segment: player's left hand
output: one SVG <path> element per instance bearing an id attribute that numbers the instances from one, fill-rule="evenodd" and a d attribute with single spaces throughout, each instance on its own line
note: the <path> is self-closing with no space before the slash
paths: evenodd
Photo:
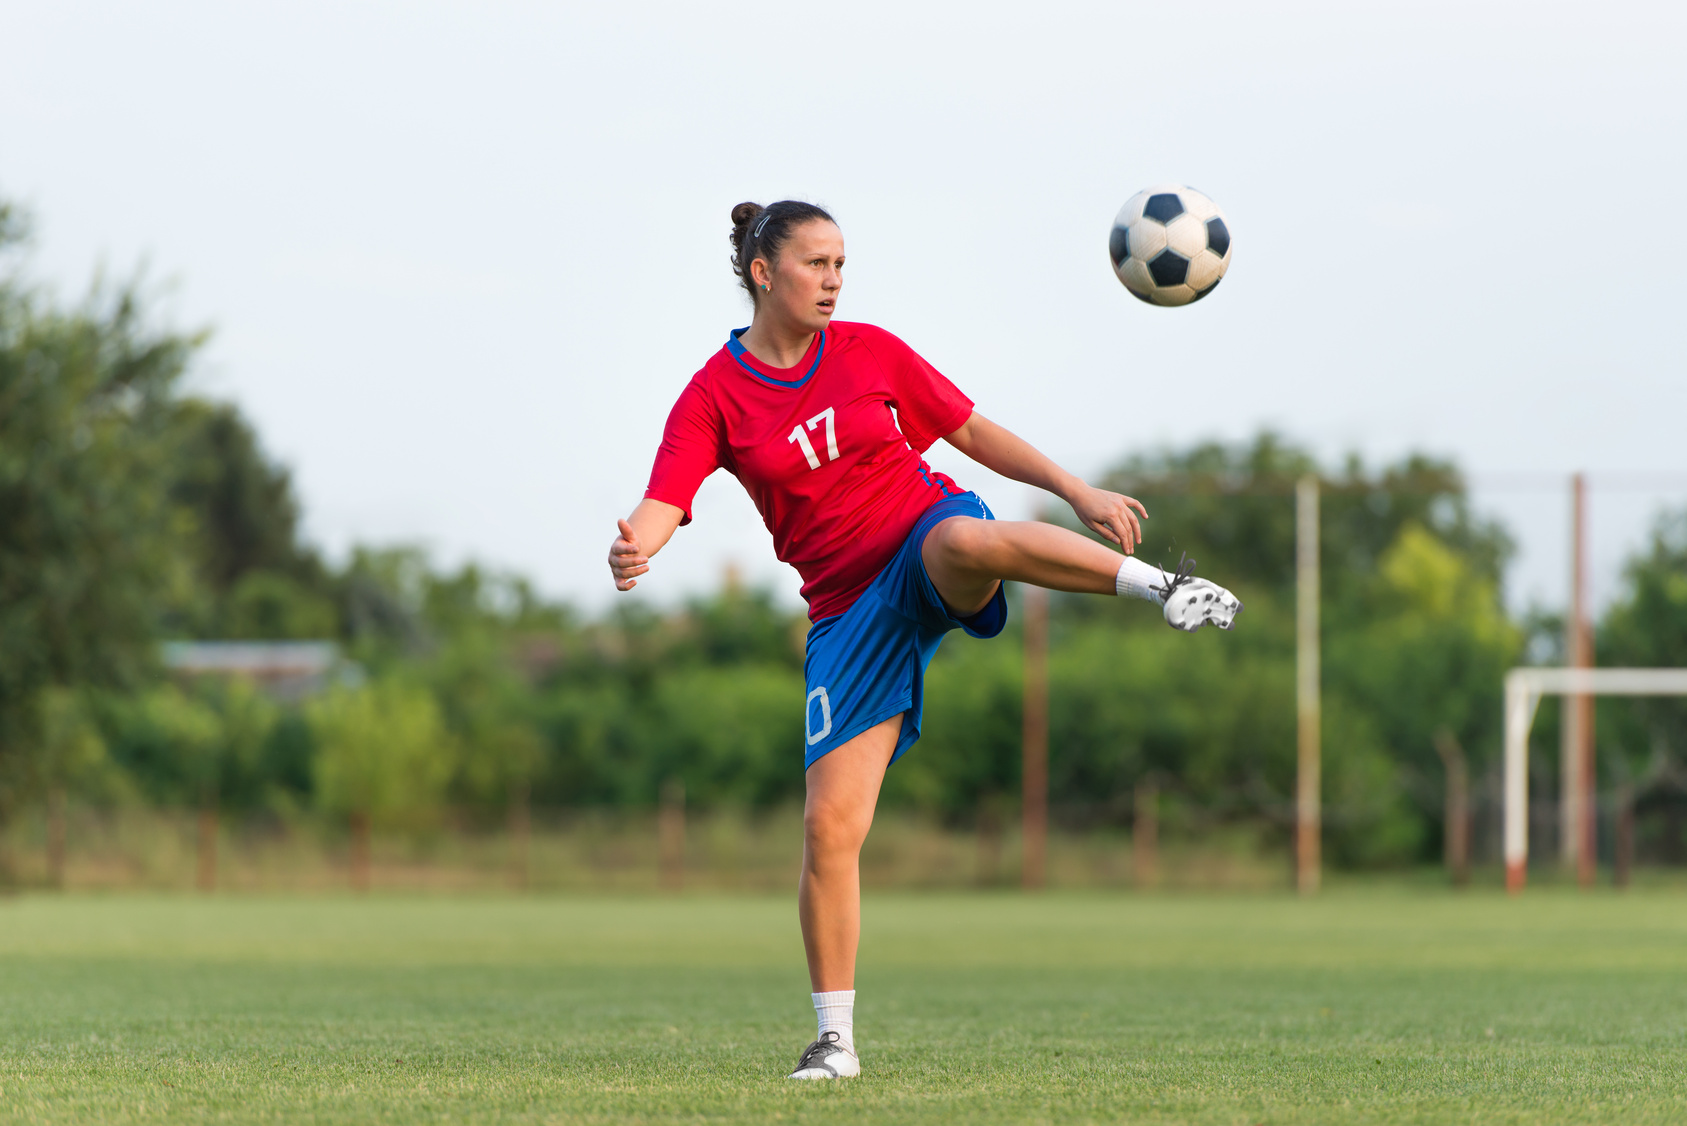
<path id="1" fill-rule="evenodd" d="M 617 589 L 621 591 L 632 590 L 637 584 L 635 577 L 649 572 L 649 558 L 641 549 L 637 535 L 629 522 L 624 519 L 618 521 L 618 538 L 610 545 L 609 562 Z"/>
<path id="2" fill-rule="evenodd" d="M 1085 485 L 1083 489 L 1068 499 L 1075 513 L 1084 525 L 1120 547 L 1127 554 L 1134 554 L 1134 549 L 1142 540 L 1140 519 L 1149 518 L 1145 508 L 1136 498 Z"/>

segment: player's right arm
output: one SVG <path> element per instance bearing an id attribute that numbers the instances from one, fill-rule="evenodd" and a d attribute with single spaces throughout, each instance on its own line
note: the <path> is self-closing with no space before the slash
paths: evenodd
<path id="1" fill-rule="evenodd" d="M 660 551 L 680 525 L 685 512 L 680 507 L 647 497 L 642 500 L 627 518 L 618 521 L 618 535 L 611 545 L 608 559 L 617 589 L 623 591 L 630 590 L 637 585 L 636 577 L 648 572 L 650 558 Z"/>
<path id="2" fill-rule="evenodd" d="M 703 385 L 703 373 L 698 373 L 680 395 L 668 417 L 644 498 L 626 519 L 618 521 L 618 535 L 610 548 L 608 560 L 618 590 L 627 591 L 636 586 L 636 578 L 649 571 L 649 560 L 668 542 L 678 527 L 690 522 L 692 501 L 703 480 L 721 465 L 720 450 L 723 442 L 720 416 Z"/>

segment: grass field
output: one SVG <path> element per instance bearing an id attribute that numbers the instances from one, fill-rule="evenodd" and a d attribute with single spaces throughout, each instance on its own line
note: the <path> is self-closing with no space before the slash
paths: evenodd
<path id="1" fill-rule="evenodd" d="M 27 897 L 0 902 L 0 1115 L 8 1122 L 589 1122 L 1659 1122 L 1687 1120 L 1687 896 L 1534 891 L 1522 900 L 1397 889 L 1336 891 L 1318 899 L 1101 895 L 881 895 L 868 898 L 857 1024 L 867 1075 L 842 1084 L 793 1084 L 781 1078 L 814 1031 L 792 902 L 781 898 L 576 899 Z"/>

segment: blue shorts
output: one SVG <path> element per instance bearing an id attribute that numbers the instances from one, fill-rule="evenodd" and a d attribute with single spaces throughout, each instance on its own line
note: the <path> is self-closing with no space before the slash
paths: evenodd
<path id="1" fill-rule="evenodd" d="M 926 572 L 921 553 L 925 537 L 938 522 L 957 515 L 993 520 L 993 514 L 976 494 L 969 492 L 941 499 L 925 511 L 891 560 L 847 612 L 815 622 L 808 632 L 805 666 L 807 709 L 805 768 L 857 735 L 898 714 L 906 713 L 892 761 L 918 740 L 923 712 L 923 676 L 945 633 L 957 627 L 978 638 L 996 637 L 1007 623 L 1007 603 L 1001 588 L 979 613 L 959 619 L 947 609 Z"/>

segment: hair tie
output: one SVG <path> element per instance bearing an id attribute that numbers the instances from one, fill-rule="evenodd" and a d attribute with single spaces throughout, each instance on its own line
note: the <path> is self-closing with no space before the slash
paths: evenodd
<path id="1" fill-rule="evenodd" d="M 756 238 L 760 238 L 763 230 L 771 217 L 770 211 L 764 211 L 761 220 L 752 233 L 752 237 Z"/>

